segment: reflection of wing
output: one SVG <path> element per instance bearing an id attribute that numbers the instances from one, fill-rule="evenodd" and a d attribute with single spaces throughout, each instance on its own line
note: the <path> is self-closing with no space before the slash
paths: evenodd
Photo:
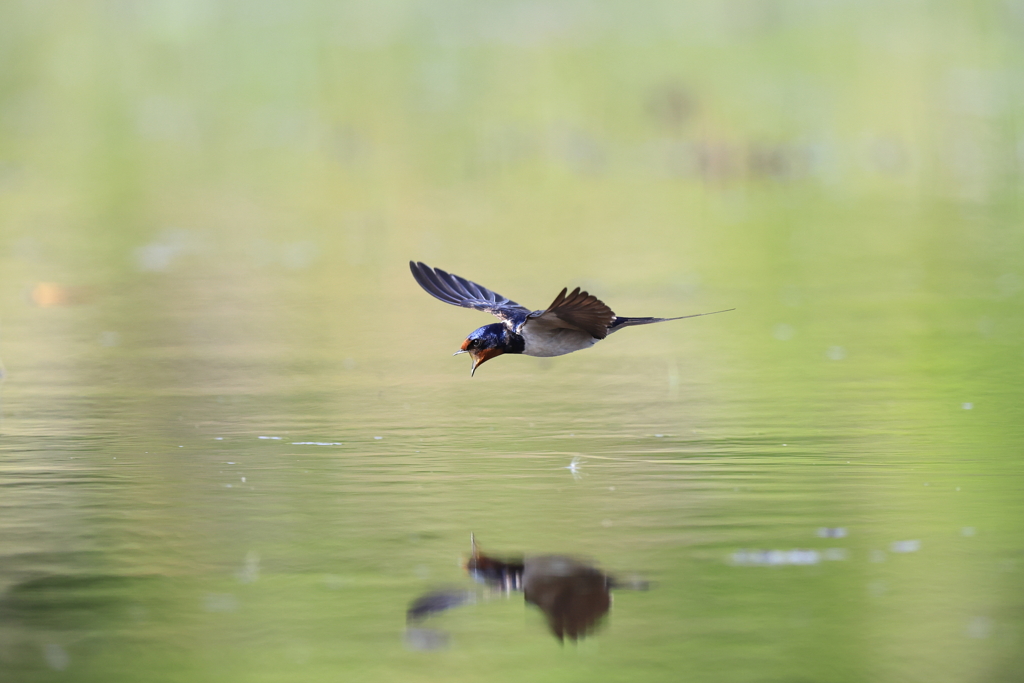
<path id="1" fill-rule="evenodd" d="M 517 303 L 478 284 L 436 268 L 432 268 L 421 262 L 410 262 L 410 268 L 414 277 L 423 289 L 436 298 L 450 304 L 491 313 L 503 321 L 515 318 L 521 319 L 531 311 Z"/>
<path id="2" fill-rule="evenodd" d="M 564 556 L 545 556 L 526 559 L 523 586 L 525 601 L 536 605 L 544 612 L 551 630 L 561 641 L 566 637 L 574 641 L 592 632 L 610 608 L 609 578 L 596 568 Z"/>
<path id="3" fill-rule="evenodd" d="M 548 308 L 544 311 L 531 314 L 530 326 L 535 329 L 543 327 L 576 329 L 587 332 L 596 339 L 602 339 L 607 336 L 609 327 L 615 319 L 615 315 L 611 309 L 600 300 L 577 287 L 567 295 L 568 288 L 564 288 Z"/>
<path id="4" fill-rule="evenodd" d="M 411 623 L 423 620 L 433 614 L 449 610 L 475 600 L 475 593 L 470 591 L 458 589 L 442 589 L 425 594 L 413 601 L 407 610 L 407 621 Z"/>
<path id="5" fill-rule="evenodd" d="M 441 630 L 424 628 L 419 624 L 432 615 L 449 610 L 470 602 L 474 602 L 476 598 L 475 592 L 458 589 L 439 589 L 423 595 L 412 602 L 407 609 L 407 624 L 404 637 L 406 645 L 409 649 L 421 651 L 440 650 L 448 646 L 448 634 Z"/>

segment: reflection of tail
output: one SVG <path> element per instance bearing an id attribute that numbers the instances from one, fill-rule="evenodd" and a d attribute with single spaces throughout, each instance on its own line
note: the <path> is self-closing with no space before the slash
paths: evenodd
<path id="1" fill-rule="evenodd" d="M 698 317 L 736 310 L 737 309 L 726 309 L 719 311 L 668 318 L 644 317 L 624 317 L 616 316 L 608 329 L 609 334 L 624 327 L 649 324 L 667 321 Z"/>

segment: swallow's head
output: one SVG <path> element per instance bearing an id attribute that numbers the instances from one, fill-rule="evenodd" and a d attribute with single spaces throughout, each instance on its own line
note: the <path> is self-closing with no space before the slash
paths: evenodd
<path id="1" fill-rule="evenodd" d="M 471 376 L 474 375 L 477 367 L 488 360 L 505 353 L 505 326 L 501 323 L 495 323 L 477 329 L 469 335 L 455 354 L 469 353 L 473 361 Z"/>

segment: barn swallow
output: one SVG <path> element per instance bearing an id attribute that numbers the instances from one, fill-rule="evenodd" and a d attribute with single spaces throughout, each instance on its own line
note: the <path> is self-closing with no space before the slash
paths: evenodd
<path id="1" fill-rule="evenodd" d="M 446 303 L 490 313 L 502 321 L 481 327 L 471 333 L 454 355 L 469 353 L 473 361 L 471 377 L 482 363 L 505 353 L 542 357 L 559 356 L 590 347 L 613 332 L 626 327 L 701 316 L 730 311 L 734 309 L 669 318 L 617 316 L 606 304 L 578 287 L 571 292 L 564 288 L 547 309 L 533 311 L 476 283 L 419 262 L 410 262 L 410 269 L 415 279 L 426 292 Z"/>
<path id="2" fill-rule="evenodd" d="M 593 632 L 610 610 L 612 589 L 648 590 L 651 583 L 640 578 L 622 579 L 607 574 L 588 561 L 565 555 L 542 555 L 500 559 L 483 554 L 471 534 L 472 554 L 464 567 L 473 579 L 500 593 L 523 592 L 525 602 L 539 607 L 545 616 L 552 633 L 560 642 L 567 638 L 574 642 Z M 407 624 L 412 625 L 422 623 L 427 617 L 476 601 L 476 593 L 461 589 L 444 589 L 425 594 L 411 603 L 407 611 Z"/>

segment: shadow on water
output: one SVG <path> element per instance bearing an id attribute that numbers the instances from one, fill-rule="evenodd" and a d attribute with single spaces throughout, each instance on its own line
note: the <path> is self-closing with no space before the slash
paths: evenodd
<path id="1" fill-rule="evenodd" d="M 610 611 L 612 589 L 648 590 L 650 583 L 639 579 L 623 580 L 607 574 L 584 560 L 564 555 L 542 555 L 500 559 L 483 554 L 472 537 L 472 555 L 465 564 L 466 571 L 472 578 L 498 593 L 522 592 L 526 603 L 539 607 L 545 616 L 549 629 L 561 643 L 567 638 L 574 642 L 595 632 Z M 426 593 L 412 602 L 407 611 L 406 644 L 412 649 L 439 649 L 447 646 L 447 635 L 442 631 L 422 628 L 417 626 L 430 616 L 476 601 L 477 593 L 469 590 L 445 588 Z"/>

